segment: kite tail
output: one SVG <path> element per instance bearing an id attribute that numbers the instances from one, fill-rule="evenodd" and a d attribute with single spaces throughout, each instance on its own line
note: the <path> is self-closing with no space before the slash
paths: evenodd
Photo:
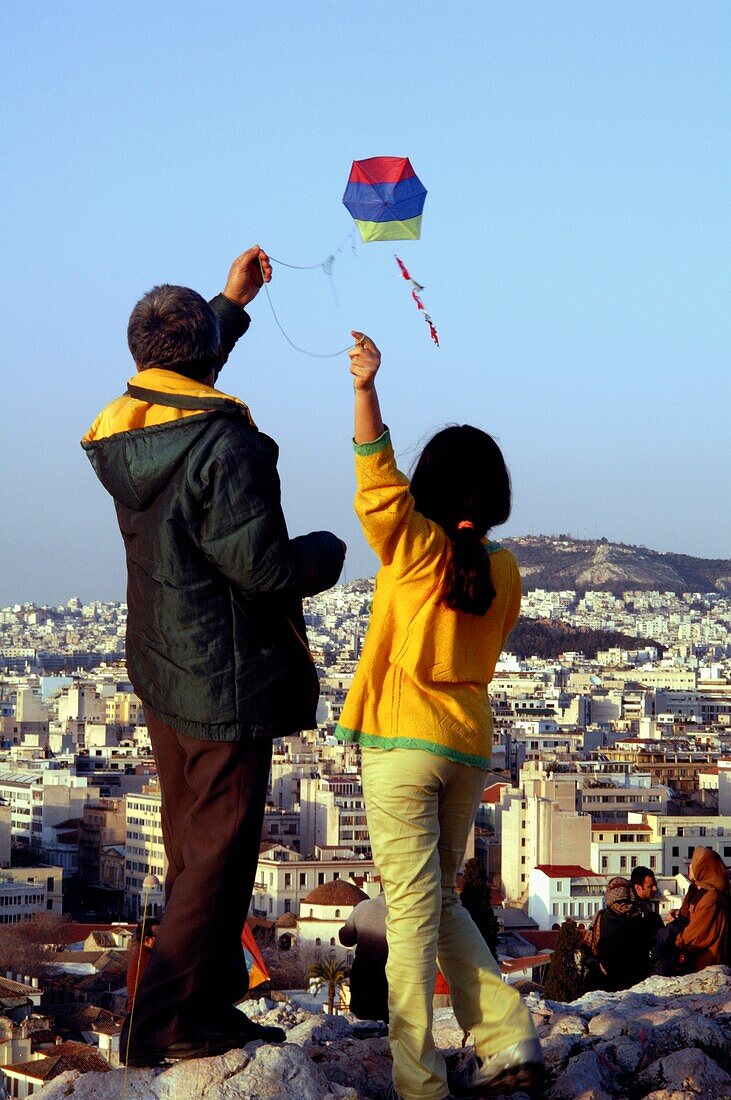
<path id="1" fill-rule="evenodd" d="M 424 287 L 413 279 L 401 259 L 395 254 L 395 258 L 404 279 L 410 282 L 412 286 L 411 296 L 420 312 L 423 312 L 425 320 L 429 328 L 431 338 L 438 348 L 440 346 L 437 331 L 430 316 L 426 311 L 422 300 L 420 294 Z"/>

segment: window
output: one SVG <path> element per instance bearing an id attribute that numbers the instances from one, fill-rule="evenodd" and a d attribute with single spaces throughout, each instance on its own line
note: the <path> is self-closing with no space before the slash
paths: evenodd
<path id="1" fill-rule="evenodd" d="M 624 854 L 620 858 L 620 869 L 622 870 L 626 869 L 627 865 L 627 858 Z"/>
<path id="2" fill-rule="evenodd" d="M 300 871 L 299 878 L 299 883 L 300 887 L 305 887 L 307 878 L 306 873 Z"/>
<path id="3" fill-rule="evenodd" d="M 562 892 L 562 885 L 563 885 L 561 881 L 557 881 L 556 886 L 556 892 Z"/>
<path id="4" fill-rule="evenodd" d="M 321 942 L 322 942 L 320 937 L 317 937 L 315 941 L 316 946 L 321 946 Z"/>
<path id="5" fill-rule="evenodd" d="M 672 856 L 674 857 L 678 857 L 679 855 L 679 846 L 673 846 L 672 849 Z"/>
<path id="6" fill-rule="evenodd" d="M 679 869 L 678 865 L 673 865 L 672 867 L 671 874 L 675 876 L 679 873 Z"/>
<path id="7" fill-rule="evenodd" d="M 630 865 L 633 870 L 637 865 L 638 861 L 636 856 L 632 856 L 630 861 Z"/>
<path id="8" fill-rule="evenodd" d="M 608 857 L 606 856 L 602 856 L 601 859 L 601 867 L 602 871 L 607 870 L 608 868 Z"/>
<path id="9" fill-rule="evenodd" d="M 656 866 L 656 859 L 655 855 L 651 855 L 650 858 L 649 862 L 651 869 L 655 870 Z"/>
<path id="10" fill-rule="evenodd" d="M 330 940 L 330 946 L 335 946 L 335 944 L 336 942 L 334 937 L 331 937 Z"/>
<path id="11" fill-rule="evenodd" d="M 341 910 L 340 909 L 336 909 L 335 912 L 335 918 L 340 918 L 341 914 Z"/>
<path id="12" fill-rule="evenodd" d="M 325 876 L 324 872 L 318 872 L 318 885 L 320 885 L 324 884 L 325 880 Z"/>
<path id="13" fill-rule="evenodd" d="M 284 875 L 284 885 L 285 889 L 291 888 L 292 884 L 292 876 L 291 872 L 286 872 Z"/>

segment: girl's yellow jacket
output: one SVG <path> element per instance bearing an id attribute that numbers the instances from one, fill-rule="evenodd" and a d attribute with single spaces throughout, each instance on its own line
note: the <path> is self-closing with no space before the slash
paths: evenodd
<path id="1" fill-rule="evenodd" d="M 367 539 L 382 563 L 377 576 L 371 618 L 360 661 L 334 735 L 377 748 L 416 748 L 436 753 L 462 763 L 487 769 L 491 766 L 492 716 L 487 688 L 505 641 L 520 612 L 521 585 L 518 567 L 512 554 L 495 543 L 486 543 L 496 596 L 486 616 L 476 616 L 449 609 L 439 601 L 452 544 L 441 527 L 415 510 L 408 479 L 397 469 L 388 429 L 376 441 L 355 446 L 357 489 L 355 506 Z"/>

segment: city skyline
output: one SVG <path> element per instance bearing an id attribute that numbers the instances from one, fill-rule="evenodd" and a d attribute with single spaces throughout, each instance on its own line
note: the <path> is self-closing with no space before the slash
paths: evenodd
<path id="1" fill-rule="evenodd" d="M 103 405 L 122 391 L 133 369 L 125 343 L 126 318 L 137 297 L 157 281 L 181 282 L 211 296 L 221 288 L 232 257 L 256 239 L 286 264 L 316 264 L 336 252 L 331 278 L 275 265 L 271 304 L 293 342 L 318 353 L 345 347 L 351 327 L 364 328 L 383 347 L 383 411 L 405 469 L 431 431 L 446 421 L 475 421 L 498 436 L 514 478 L 515 512 L 496 536 L 563 532 L 713 558 L 728 558 L 731 546 L 728 450 L 729 383 L 728 118 L 731 84 L 725 52 L 731 15 L 723 4 L 616 4 L 605 10 L 563 0 L 540 12 L 527 3 L 466 4 L 448 16 L 435 4 L 372 5 L 367 35 L 358 14 L 332 4 L 321 21 L 288 2 L 265 14 L 224 2 L 213 11 L 186 0 L 169 12 L 133 4 L 117 9 L 43 3 L 4 11 L 1 84 L 8 112 L 6 167 L 0 180 L 7 218 L 2 344 L 13 388 L 2 410 L 3 532 L 0 550 L 0 605 L 124 598 L 124 561 L 113 512 L 77 443 Z M 246 399 L 259 426 L 280 442 L 284 510 L 293 534 L 330 527 L 350 546 L 344 581 L 373 574 L 375 565 L 352 514 L 351 391 L 346 358 L 310 359 L 288 347 L 262 295 L 252 306 L 253 325 L 221 377 L 221 388 Z M 378 154 L 408 155 L 428 191 L 421 239 L 396 248 L 420 283 L 443 345 L 434 349 L 386 244 L 349 246 L 352 223 L 341 202 L 351 160 Z"/>

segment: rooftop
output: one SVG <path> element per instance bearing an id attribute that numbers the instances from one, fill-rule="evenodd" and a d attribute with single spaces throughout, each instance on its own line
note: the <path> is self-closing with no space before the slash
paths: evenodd
<path id="1" fill-rule="evenodd" d="M 552 879 L 567 878 L 585 878 L 589 877 L 596 878 L 602 878 L 607 876 L 602 876 L 589 869 L 581 867 L 580 865 L 537 865 L 535 869 L 540 871 L 548 877 Z"/>
<path id="2" fill-rule="evenodd" d="M 303 899 L 304 903 L 328 906 L 353 906 L 364 900 L 368 900 L 368 895 L 353 884 L 342 879 L 336 879 L 328 883 L 321 884 L 313 890 Z"/>

